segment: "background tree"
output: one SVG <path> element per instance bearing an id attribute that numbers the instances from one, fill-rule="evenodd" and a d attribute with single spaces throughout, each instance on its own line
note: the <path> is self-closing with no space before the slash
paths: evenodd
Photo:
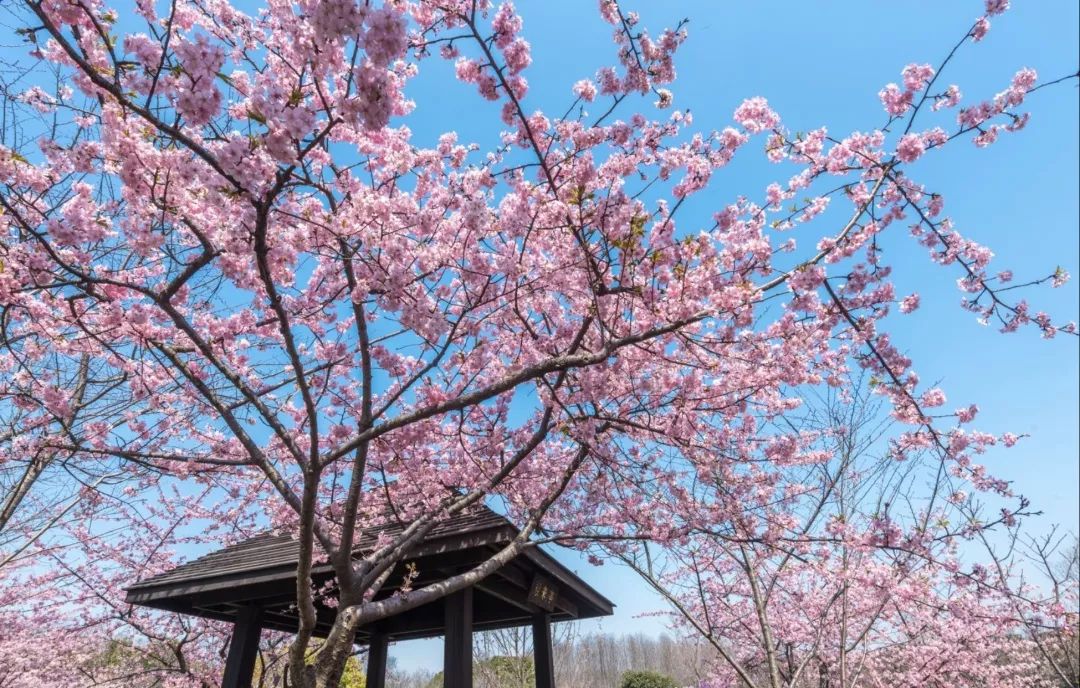
<path id="1" fill-rule="evenodd" d="M 1075 637 L 1076 582 L 1068 582 L 1068 566 L 1057 570 L 1055 537 L 1031 543 L 1037 566 L 1024 566 L 1019 555 L 1019 513 L 1005 509 L 990 517 L 990 505 L 975 500 L 973 485 L 941 471 L 932 454 L 897 464 L 886 441 L 893 423 L 874 396 L 873 387 L 856 380 L 844 386 L 844 395 L 815 398 L 778 421 L 803 433 L 806 455 L 824 458 L 772 466 L 768 490 L 752 497 L 727 494 L 724 481 L 701 482 L 695 492 L 700 508 L 714 510 L 727 499 L 738 499 L 745 505 L 737 520 L 694 524 L 683 542 L 655 553 L 648 544 L 614 551 L 674 604 L 676 621 L 690 633 L 704 638 L 714 647 L 713 678 L 721 685 L 786 687 L 887 685 L 896 686 L 1076 685 L 1058 658 Z M 980 547 L 1004 537 L 1011 553 L 978 557 Z M 681 502 L 679 518 L 694 518 Z"/>

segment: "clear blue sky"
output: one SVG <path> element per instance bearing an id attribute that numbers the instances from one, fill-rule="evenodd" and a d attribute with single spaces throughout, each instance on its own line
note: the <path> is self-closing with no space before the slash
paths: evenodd
<path id="1" fill-rule="evenodd" d="M 938 63 L 982 9 L 982 1 L 878 3 L 850 0 L 822 3 L 651 2 L 624 0 L 625 9 L 638 10 L 653 33 L 688 17 L 690 38 L 678 54 L 675 106 L 692 110 L 698 129 L 727 127 L 734 109 L 745 97 L 764 95 L 792 129 L 806 130 L 825 125 L 835 134 L 871 129 L 884 123 L 876 92 L 911 61 Z M 989 431 L 1027 433 L 1032 436 L 1013 449 L 987 457 L 986 464 L 1046 513 L 1034 528 L 1060 523 L 1077 531 L 1080 442 L 1078 438 L 1078 342 L 1074 337 L 1043 341 L 1034 331 L 1002 336 L 959 309 L 954 272 L 933 265 L 903 237 L 887 247 L 901 294 L 916 290 L 924 294 L 923 307 L 893 324 L 893 338 L 914 360 L 923 380 L 941 380 L 952 408 L 974 402 L 982 407 L 978 425 Z M 962 143 L 918 161 L 917 177 L 943 195 L 959 230 L 994 249 L 999 266 L 1014 270 L 1018 278 L 1046 275 L 1059 264 L 1075 276 L 1080 272 L 1078 241 L 1078 92 L 1074 83 L 1040 91 L 1029 102 L 1033 117 L 1026 130 L 983 151 Z M 965 48 L 952 66 L 945 83 L 958 83 L 968 100 L 987 98 L 1002 89 L 1020 66 L 1033 67 L 1045 81 L 1078 70 L 1078 5 L 1074 0 L 1014 2 L 1014 9 L 997 18 L 985 42 Z M 599 20 L 592 0 L 519 0 L 534 61 L 527 74 L 531 87 L 525 105 L 555 115 L 566 109 L 570 85 L 612 59 L 609 27 Z M 462 140 L 490 144 L 498 124 L 498 109 L 447 83 L 451 71 L 438 58 L 426 61 L 409 91 L 418 108 L 409 122 L 420 144 L 430 143 L 444 130 L 457 130 Z M 613 565 L 594 568 L 572 553 L 555 554 L 618 604 L 615 616 L 598 625 L 608 632 L 664 632 L 662 620 L 640 614 L 663 609 L 663 603 L 630 573 Z M 785 174 L 773 166 L 748 163 L 757 151 L 744 151 L 680 217 L 683 231 L 696 231 L 692 218 L 707 226 L 712 212 L 741 193 L 759 196 L 764 186 Z M 1040 289 L 1030 294 L 1032 304 L 1062 320 L 1080 320 L 1077 281 L 1057 290 Z M 441 669 L 441 643 L 434 640 L 398 644 L 391 651 L 402 667 Z"/>

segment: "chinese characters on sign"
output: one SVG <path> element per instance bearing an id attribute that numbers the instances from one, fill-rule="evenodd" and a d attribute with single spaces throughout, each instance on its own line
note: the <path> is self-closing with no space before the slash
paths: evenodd
<path id="1" fill-rule="evenodd" d="M 542 577 L 538 576 L 533 579 L 528 597 L 528 601 L 548 611 L 552 611 L 555 607 L 555 603 L 558 597 L 558 590 L 551 581 Z"/>

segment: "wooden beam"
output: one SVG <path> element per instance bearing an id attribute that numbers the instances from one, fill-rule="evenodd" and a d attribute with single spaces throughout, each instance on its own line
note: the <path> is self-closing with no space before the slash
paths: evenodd
<path id="1" fill-rule="evenodd" d="M 469 587 L 445 597 L 444 674 L 444 688 L 473 688 L 472 661 L 473 590 Z"/>
<path id="2" fill-rule="evenodd" d="M 493 576 L 476 584 L 476 589 L 515 607 L 531 615 L 543 612 L 543 609 L 527 601 L 525 592 L 516 586 L 497 580 Z"/>
<path id="3" fill-rule="evenodd" d="M 366 688 L 385 688 L 388 648 L 388 638 L 385 634 L 376 632 L 372 635 L 369 643 L 368 658 L 366 674 Z"/>
<path id="4" fill-rule="evenodd" d="M 260 637 L 262 609 L 256 606 L 248 606 L 239 610 L 234 625 L 221 686 L 225 688 L 250 688 L 257 656 Z"/>
<path id="5" fill-rule="evenodd" d="M 510 628 L 526 627 L 530 625 L 532 616 L 522 613 L 520 617 L 492 619 L 484 622 L 476 613 L 474 616 L 473 633 Z M 429 629 L 425 628 L 395 630 L 386 630 L 391 642 L 436 637 L 441 636 L 444 631 L 444 624 L 441 620 L 436 628 Z M 552 621 L 571 621 L 575 618 L 560 613 L 552 615 Z"/>
<path id="6" fill-rule="evenodd" d="M 549 616 L 545 615 L 538 615 L 533 617 L 532 629 L 533 637 L 535 680 L 536 688 L 555 688 L 552 641 Z"/>

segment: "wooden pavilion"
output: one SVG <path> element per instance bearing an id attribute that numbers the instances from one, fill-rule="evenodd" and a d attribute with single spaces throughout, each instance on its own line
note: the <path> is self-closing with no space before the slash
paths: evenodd
<path id="1" fill-rule="evenodd" d="M 424 605 L 360 629 L 355 642 L 368 645 L 367 688 L 384 688 L 388 642 L 444 635 L 444 688 L 472 688 L 472 631 L 532 625 L 536 683 L 537 688 L 554 688 L 550 622 L 611 615 L 614 605 L 539 547 L 532 547 L 479 583 L 438 601 Z M 158 609 L 232 622 L 234 627 L 221 688 L 247 688 L 251 685 L 261 629 L 294 632 L 298 624 L 295 606 L 295 573 L 299 543 L 287 535 L 264 534 L 212 553 L 135 584 L 127 590 L 127 602 Z M 519 533 L 509 521 L 490 510 L 484 509 L 442 522 L 404 558 L 375 600 L 394 594 L 408 574 L 407 566 L 415 565 L 415 589 L 462 572 L 486 560 Z M 371 548 L 381 533 L 397 531 L 401 526 L 393 524 L 367 531 L 358 544 L 359 552 Z M 335 612 L 327 607 L 319 607 L 317 635 L 327 634 Z M 313 577 L 316 587 L 332 582 L 333 574 L 328 564 L 315 567 Z"/>

